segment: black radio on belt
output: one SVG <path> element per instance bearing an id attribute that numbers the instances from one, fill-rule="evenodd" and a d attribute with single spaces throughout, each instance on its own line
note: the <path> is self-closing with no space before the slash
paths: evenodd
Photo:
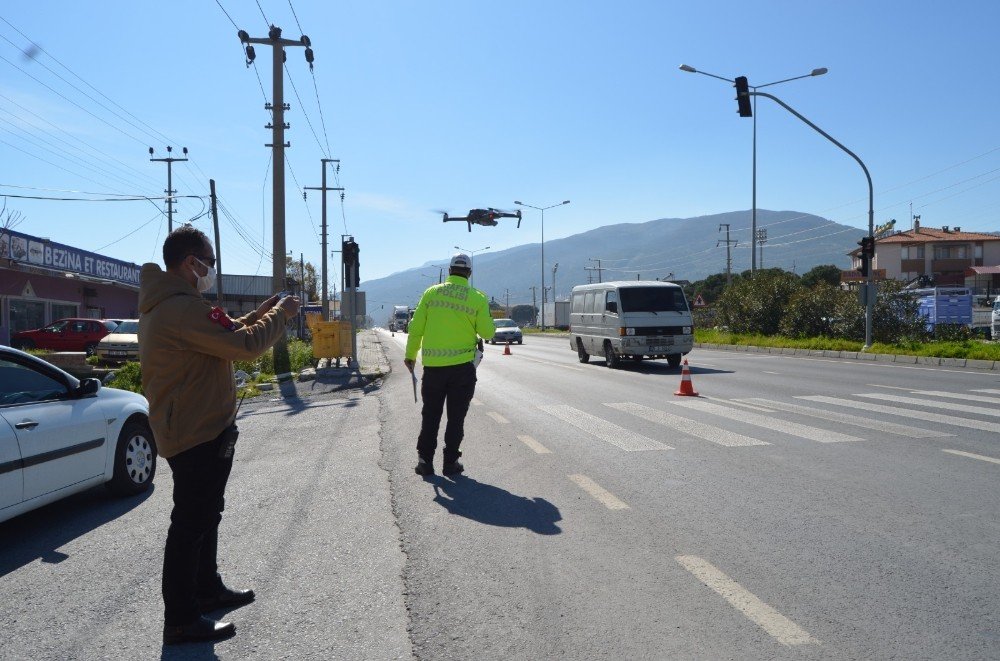
<path id="1" fill-rule="evenodd" d="M 219 439 L 219 448 L 218 457 L 221 459 L 230 459 L 233 457 L 236 443 L 239 435 L 237 424 L 233 424 L 220 434 Z"/>

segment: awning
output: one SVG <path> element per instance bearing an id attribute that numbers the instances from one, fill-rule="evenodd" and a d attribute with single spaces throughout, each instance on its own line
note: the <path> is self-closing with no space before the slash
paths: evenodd
<path id="1" fill-rule="evenodd" d="M 1000 265 L 995 265 L 993 266 L 975 266 L 966 268 L 964 274 L 966 277 L 970 277 L 978 275 L 1000 275 Z"/>

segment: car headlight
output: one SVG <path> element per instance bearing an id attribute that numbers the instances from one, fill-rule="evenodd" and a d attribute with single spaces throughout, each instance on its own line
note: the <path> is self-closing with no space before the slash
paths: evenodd
<path id="1" fill-rule="evenodd" d="M 684 326 L 683 329 L 683 334 L 688 335 L 692 333 L 692 327 L 690 326 Z"/>

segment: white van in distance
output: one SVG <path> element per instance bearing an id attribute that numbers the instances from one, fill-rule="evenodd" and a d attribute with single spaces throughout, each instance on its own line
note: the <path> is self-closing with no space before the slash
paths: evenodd
<path id="1" fill-rule="evenodd" d="M 618 368 L 622 359 L 628 357 L 637 362 L 645 358 L 666 358 L 671 367 L 678 367 L 683 356 L 689 353 L 693 346 L 693 321 L 690 309 L 681 287 L 674 283 L 654 281 L 614 281 L 597 284 L 581 285 L 573 288 L 570 315 L 570 348 L 577 352 L 581 363 L 587 363 L 591 355 L 602 355 L 608 368 Z"/>

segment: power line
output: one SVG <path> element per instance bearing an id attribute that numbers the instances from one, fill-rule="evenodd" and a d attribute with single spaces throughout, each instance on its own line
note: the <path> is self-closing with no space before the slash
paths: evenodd
<path id="1" fill-rule="evenodd" d="M 157 214 L 132 231 L 117 239 L 105 245 L 95 249 L 91 252 L 98 252 L 115 244 L 131 236 L 152 222 L 162 217 L 162 212 Z"/>
<path id="2" fill-rule="evenodd" d="M 230 21 L 237 30 L 239 30 L 239 26 L 235 22 L 223 6 L 219 0 L 215 0 L 216 3 Z"/>

